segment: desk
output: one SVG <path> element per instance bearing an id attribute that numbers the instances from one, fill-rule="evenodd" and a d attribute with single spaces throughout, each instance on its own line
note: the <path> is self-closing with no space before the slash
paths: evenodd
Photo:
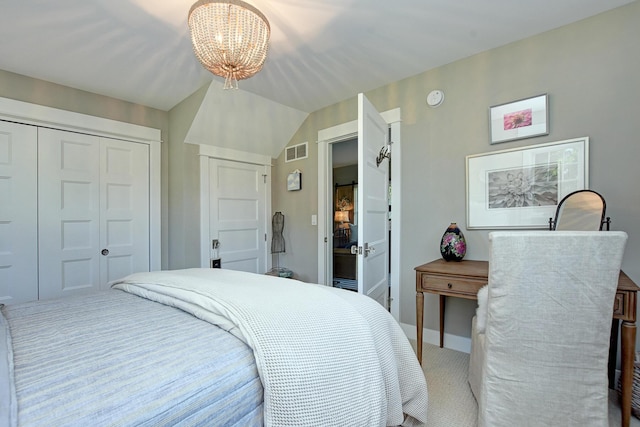
<path id="1" fill-rule="evenodd" d="M 424 292 L 439 294 L 440 322 L 440 347 L 443 347 L 445 302 L 447 296 L 471 299 L 477 299 L 477 291 L 488 282 L 488 262 L 464 260 L 460 262 L 449 262 L 439 259 L 415 268 L 416 272 L 416 303 L 417 337 L 417 355 L 421 365 L 422 359 L 422 348 L 424 301 Z M 622 397 L 621 401 L 622 419 L 622 427 L 628 427 L 630 422 L 636 333 L 636 312 L 638 287 L 625 273 L 621 271 L 613 309 L 612 334 L 609 363 L 610 388 L 614 387 L 611 374 L 615 370 L 618 323 L 622 321 L 621 331 L 622 335 L 621 346 L 621 379 Z"/>

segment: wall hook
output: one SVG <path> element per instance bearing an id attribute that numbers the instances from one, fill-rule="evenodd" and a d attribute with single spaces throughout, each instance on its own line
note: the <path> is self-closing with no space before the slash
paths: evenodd
<path id="1" fill-rule="evenodd" d="M 376 163 L 377 167 L 379 167 L 383 160 L 386 158 L 390 159 L 391 154 L 390 145 L 386 145 L 381 148 L 381 149 L 376 159 Z"/>

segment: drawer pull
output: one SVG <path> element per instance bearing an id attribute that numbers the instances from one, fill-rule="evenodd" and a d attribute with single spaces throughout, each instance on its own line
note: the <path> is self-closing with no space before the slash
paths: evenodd
<path id="1" fill-rule="evenodd" d="M 452 288 L 452 284 L 451 283 L 447 283 L 449 284 L 447 285 L 450 290 Z"/>

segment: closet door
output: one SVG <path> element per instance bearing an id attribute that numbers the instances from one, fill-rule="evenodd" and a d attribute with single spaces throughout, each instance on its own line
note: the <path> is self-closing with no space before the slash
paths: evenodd
<path id="1" fill-rule="evenodd" d="M 93 292 L 99 289 L 100 279 L 100 180 L 100 142 L 98 137 L 50 129 L 38 128 L 38 162 L 39 242 L 40 300 L 72 294 Z"/>
<path id="2" fill-rule="evenodd" d="M 40 129 L 38 142 L 39 234 L 40 299 L 83 293 L 88 293 L 107 288 L 108 282 L 133 272 L 149 270 L 149 154 L 147 145 L 50 129 Z"/>
<path id="3" fill-rule="evenodd" d="M 107 283 L 134 272 L 149 271 L 150 266 L 149 197 L 149 152 L 148 145 L 124 141 L 101 138 L 100 143 L 100 257 L 100 286 L 106 289 Z"/>
<path id="4" fill-rule="evenodd" d="M 11 304 L 34 300 L 38 299 L 37 240 L 37 134 L 36 127 L 0 121 L 0 303 Z"/>

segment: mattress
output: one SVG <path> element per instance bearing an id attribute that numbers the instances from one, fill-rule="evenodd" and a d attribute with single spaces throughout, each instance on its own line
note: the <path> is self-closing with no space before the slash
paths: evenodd
<path id="1" fill-rule="evenodd" d="M 4 348 L 0 345 L 0 373 L 1 377 L 0 394 L 6 418 L 0 418 L 0 425 L 46 426 L 257 426 L 263 424 L 263 390 L 251 349 L 239 339 L 217 327 L 175 308 L 160 304 L 117 290 L 110 290 L 97 294 L 9 306 L 2 308 L 5 333 Z"/>

